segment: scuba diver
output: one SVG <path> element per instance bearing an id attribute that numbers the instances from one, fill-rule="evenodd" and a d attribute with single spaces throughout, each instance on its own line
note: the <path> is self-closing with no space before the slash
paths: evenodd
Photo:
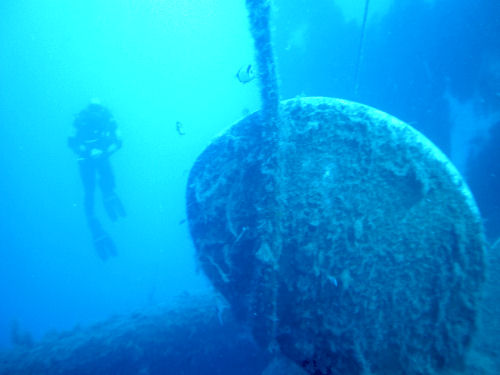
<path id="1" fill-rule="evenodd" d="M 97 183 L 100 189 L 104 208 L 112 222 L 126 215 L 123 205 L 115 192 L 115 181 L 110 162 L 109 157 L 121 147 L 122 143 L 117 130 L 117 125 L 110 111 L 96 101 L 92 102 L 76 116 L 73 125 L 75 129 L 75 135 L 68 138 L 68 145 L 78 156 L 79 169 L 84 189 L 84 204 L 86 219 L 92 235 L 94 246 L 101 259 L 105 260 L 109 257 L 117 255 L 116 247 L 113 241 L 101 225 L 95 214 L 94 207 L 94 198 Z"/>

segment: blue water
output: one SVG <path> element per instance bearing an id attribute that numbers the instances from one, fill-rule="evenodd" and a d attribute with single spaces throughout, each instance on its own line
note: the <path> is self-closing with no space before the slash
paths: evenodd
<path id="1" fill-rule="evenodd" d="M 43 1 L 28 0 L 0 2 L 0 279 L 0 347 L 9 345 L 10 327 L 14 321 L 36 339 L 52 329 L 63 330 L 168 301 L 179 293 L 208 290 L 210 284 L 196 268 L 194 252 L 186 223 L 184 194 L 189 168 L 211 139 L 245 114 L 260 108 L 257 80 L 242 85 L 235 76 L 240 67 L 253 61 L 254 53 L 243 0 Z M 359 70 L 359 90 L 355 90 L 354 78 L 361 30 L 364 0 L 276 0 L 274 19 L 275 44 L 282 99 L 299 95 L 340 97 L 365 103 L 397 116 L 425 134 L 465 172 L 469 153 L 488 142 L 488 132 L 500 119 L 500 2 L 493 0 L 371 0 Z M 76 158 L 66 145 L 74 116 L 96 96 L 112 111 L 123 134 L 124 147 L 111 158 L 117 181 L 117 188 L 129 215 L 117 223 L 102 221 L 117 245 L 119 255 L 105 263 L 95 254 L 83 211 L 83 193 Z M 484 205 L 500 205 L 499 191 L 487 193 Z M 486 157 L 500 159 L 497 149 L 492 148 Z M 178 120 L 186 134 L 175 131 Z M 500 236 L 499 228 L 490 228 L 490 232 Z"/>
<path id="2" fill-rule="evenodd" d="M 243 87 L 234 77 L 239 66 L 253 58 L 252 44 L 247 30 L 244 4 L 231 5 L 232 1 L 203 1 L 194 6 L 191 1 L 161 2 L 148 1 L 126 6 L 120 1 L 49 2 L 26 1 L 21 3 L 2 2 L 0 30 L 0 133 L 2 181 L 0 185 L 0 248 L 0 344 L 8 344 L 10 321 L 17 320 L 22 328 L 39 337 L 48 330 L 68 328 L 159 302 L 186 290 L 198 290 L 208 287 L 204 277 L 196 272 L 193 249 L 184 220 L 184 190 L 190 166 L 212 137 L 240 117 L 244 108 L 257 109 L 256 86 Z M 66 139 L 72 132 L 73 118 L 94 97 L 98 97 L 114 113 L 125 145 L 111 159 L 117 181 L 117 191 L 126 206 L 128 218 L 116 223 L 102 221 L 117 245 L 119 256 L 105 264 L 95 255 L 83 211 L 83 193 L 75 156 L 66 145 Z M 176 133 L 176 120 L 183 123 L 186 135 Z"/>

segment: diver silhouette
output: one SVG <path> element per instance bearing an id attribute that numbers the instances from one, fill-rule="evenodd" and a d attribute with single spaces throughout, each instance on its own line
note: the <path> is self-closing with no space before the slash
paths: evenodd
<path id="1" fill-rule="evenodd" d="M 104 229 L 95 214 L 94 206 L 96 186 L 98 184 L 101 193 L 104 209 L 111 220 L 115 221 L 120 217 L 126 216 L 125 210 L 115 191 L 115 180 L 109 159 L 112 154 L 122 147 L 122 143 L 117 130 L 117 125 L 110 111 L 102 105 L 96 102 L 92 102 L 76 116 L 73 124 L 75 131 L 75 135 L 68 138 L 68 146 L 77 154 L 80 174 L 84 189 L 84 206 L 87 222 L 93 238 L 94 247 L 101 259 L 105 260 L 111 256 L 117 256 L 116 247 L 112 239 Z"/>

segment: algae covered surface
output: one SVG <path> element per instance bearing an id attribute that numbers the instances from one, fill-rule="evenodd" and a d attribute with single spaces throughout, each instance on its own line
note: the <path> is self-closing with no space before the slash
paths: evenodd
<path id="1" fill-rule="evenodd" d="M 417 131 L 391 116 L 364 105 L 330 98 L 301 98 L 282 102 L 280 117 L 283 136 L 273 156 L 267 154 L 271 149 L 260 145 L 264 125 L 258 112 L 242 120 L 213 142 L 198 159 L 191 171 L 187 194 L 190 229 L 202 267 L 218 290 L 227 298 L 238 317 L 249 323 L 257 340 L 265 347 L 277 348 L 313 374 L 361 373 L 398 374 L 427 374 L 436 370 L 461 368 L 475 330 L 480 288 L 484 278 L 484 242 L 479 214 L 469 191 L 459 174 L 442 153 Z M 261 169 L 262 161 L 276 157 L 275 185 L 260 184 L 271 171 Z M 266 234 L 270 216 L 279 221 L 280 233 L 277 243 L 270 243 Z"/>

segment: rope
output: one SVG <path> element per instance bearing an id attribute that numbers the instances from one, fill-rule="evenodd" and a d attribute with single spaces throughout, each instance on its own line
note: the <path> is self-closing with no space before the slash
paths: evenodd
<path id="1" fill-rule="evenodd" d="M 245 0 L 249 16 L 251 33 L 254 40 L 260 87 L 260 94 L 262 103 L 261 118 L 262 124 L 260 137 L 262 138 L 261 151 L 266 158 L 261 161 L 262 183 L 266 188 L 267 192 L 258 204 L 263 208 L 260 214 L 259 223 L 259 232 L 261 252 L 271 252 L 270 261 L 261 263 L 254 289 L 253 313 L 258 319 L 257 330 L 263 332 L 262 337 L 266 343 L 269 350 L 273 352 L 278 346 L 276 340 L 278 325 L 278 269 L 283 245 L 281 235 L 282 210 L 281 194 L 282 166 L 280 146 L 284 136 L 284 127 L 280 117 L 279 90 L 270 28 L 271 6 L 271 0 Z"/>
<path id="2" fill-rule="evenodd" d="M 260 92 L 262 104 L 263 119 L 272 124 L 275 131 L 280 131 L 273 126 L 277 126 L 279 115 L 279 96 L 275 60 L 272 45 L 270 25 L 271 2 L 268 0 L 246 0 L 246 4 L 249 15 L 250 25 L 250 30 L 253 38 L 256 51 L 256 58 L 260 87 Z"/>
<path id="3" fill-rule="evenodd" d="M 361 34 L 358 49 L 356 65 L 355 69 L 354 88 L 354 96 L 357 97 L 359 89 L 359 70 L 363 55 L 364 43 L 367 18 L 369 7 L 369 0 L 366 0 L 365 3 L 364 13 L 363 18 L 361 30 Z"/>

